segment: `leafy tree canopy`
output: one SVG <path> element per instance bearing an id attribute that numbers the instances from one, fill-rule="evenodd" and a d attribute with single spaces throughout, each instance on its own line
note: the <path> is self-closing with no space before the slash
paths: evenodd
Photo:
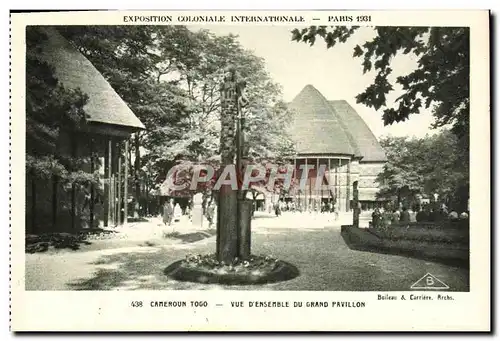
<path id="1" fill-rule="evenodd" d="M 65 88 L 54 75 L 53 67 L 40 59 L 41 47 L 43 43 L 47 38 L 45 34 L 36 27 L 31 26 L 26 29 L 26 170 L 35 178 L 49 179 L 55 177 L 62 183 L 77 183 L 86 184 L 97 181 L 95 175 L 76 171 L 85 160 L 73 157 L 68 153 L 61 152 L 61 134 L 77 130 L 84 121 L 85 114 L 83 108 L 89 98 L 79 90 Z"/>
<path id="2" fill-rule="evenodd" d="M 384 138 L 380 142 L 386 152 L 388 161 L 378 179 L 380 186 L 379 196 L 389 198 L 393 196 L 410 197 L 416 194 L 422 194 L 431 197 L 435 192 L 444 200 L 460 206 L 463 210 L 468 198 L 468 190 L 469 178 L 468 167 L 464 164 L 457 136 L 446 130 L 438 134 L 421 138 L 391 137 Z"/>
<path id="3" fill-rule="evenodd" d="M 386 125 L 407 120 L 410 115 L 419 113 L 422 108 L 431 108 L 435 119 L 433 127 L 452 126 L 452 130 L 463 142 L 468 151 L 469 120 L 469 29 L 464 27 L 374 27 L 375 38 L 354 47 L 353 56 L 361 59 L 363 73 L 374 71 L 376 75 L 372 84 L 356 97 L 357 102 L 378 110 L 383 108 L 383 120 Z M 312 26 L 308 28 L 293 30 L 292 40 L 313 45 L 318 37 L 324 41 L 328 49 L 339 43 L 345 43 L 360 27 L 342 27 Z M 396 82 L 402 89 L 402 95 L 397 98 L 394 104 L 387 102 L 387 95 L 396 89 L 389 79 L 392 72 L 391 61 L 399 53 L 417 56 L 417 68 L 409 73 L 397 76 Z"/>
<path id="4" fill-rule="evenodd" d="M 70 26 L 63 29 L 63 33 L 93 63 L 146 126 L 147 130 L 142 132 L 138 140 L 145 153 L 141 156 L 139 164 L 135 164 L 150 182 L 150 186 L 154 187 L 163 182 L 168 170 L 180 159 L 192 161 L 204 161 L 219 154 L 220 134 L 220 112 L 219 85 L 222 72 L 229 65 L 235 66 L 247 83 L 246 93 L 250 103 L 245 112 L 246 120 L 245 125 L 249 152 L 252 157 L 276 158 L 292 152 L 292 144 L 285 131 L 285 126 L 290 113 L 281 99 L 281 89 L 270 77 L 265 69 L 264 61 L 243 48 L 234 35 L 218 36 L 206 30 L 192 31 L 183 26 Z"/>

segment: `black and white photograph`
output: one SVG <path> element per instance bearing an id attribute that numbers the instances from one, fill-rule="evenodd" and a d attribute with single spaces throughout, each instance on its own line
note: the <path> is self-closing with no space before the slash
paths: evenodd
<path id="1" fill-rule="evenodd" d="M 82 26 L 40 27 L 27 27 L 26 105 L 26 289 L 34 290 L 208 289 L 215 285 L 227 288 L 278 290 L 407 290 L 424 275 L 435 277 L 436 284 L 458 291 L 468 291 L 469 219 L 469 30 L 463 27 L 314 27 L 294 30 L 287 27 L 226 27 L 207 29 L 191 26 Z M 216 189 L 217 179 L 231 181 L 231 177 L 216 177 L 218 168 L 239 163 L 244 167 L 265 165 L 265 176 L 235 190 L 228 183 Z M 165 180 L 171 167 L 190 182 L 210 167 L 217 168 L 209 180 L 176 192 Z M 269 182 L 273 166 L 292 165 L 294 183 Z M 178 260 L 183 262 L 170 270 L 163 269 Z M 327 166 L 320 177 L 320 166 Z"/>
<path id="2" fill-rule="evenodd" d="M 317 24 L 304 24 L 303 13 L 223 15 L 200 13 L 185 16 L 148 12 L 139 16 L 123 15 L 124 24 L 82 24 L 25 25 L 25 97 L 24 228 L 24 259 L 24 291 L 91 291 L 188 291 L 309 292 L 374 292 L 373 301 L 413 301 L 452 305 L 456 294 L 471 292 L 471 233 L 479 228 L 468 223 L 478 212 L 471 212 L 472 181 L 471 176 L 471 29 L 469 25 L 373 25 L 371 15 L 327 15 Z M 372 302 L 365 299 L 339 299 L 295 301 L 293 308 L 363 309 Z M 140 309 L 189 307 L 192 303 L 171 294 L 152 300 L 137 299 L 131 306 Z M 274 300 L 243 302 L 199 302 L 199 310 L 210 305 L 221 307 L 290 308 L 276 292 Z M 475 112 L 475 116 L 489 117 L 489 112 Z"/>

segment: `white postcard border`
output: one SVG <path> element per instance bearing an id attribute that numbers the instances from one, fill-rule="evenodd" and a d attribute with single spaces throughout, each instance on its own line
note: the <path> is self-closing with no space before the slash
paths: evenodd
<path id="1" fill-rule="evenodd" d="M 185 291 L 85 292 L 55 291 L 51 292 L 25 291 L 24 286 L 24 192 L 24 166 L 25 58 L 24 35 L 26 25 L 127 24 L 123 22 L 123 15 L 145 15 L 144 11 L 124 12 L 72 12 L 17 14 L 11 14 L 11 60 L 12 64 L 11 81 L 12 96 L 11 105 L 11 143 L 12 193 L 11 197 L 12 305 L 12 329 L 16 331 L 27 330 L 118 330 L 151 331 L 178 330 L 353 330 L 357 331 L 442 330 L 489 330 L 490 317 L 490 179 L 489 34 L 488 11 L 329 11 L 328 15 L 371 14 L 373 19 L 370 25 L 389 26 L 408 25 L 429 26 L 470 26 L 471 92 L 471 186 L 470 191 L 471 231 L 470 246 L 471 250 L 470 293 L 453 293 L 454 301 L 432 302 L 379 301 L 376 296 L 385 292 L 343 292 Z M 366 307 L 361 309 L 307 308 L 230 308 L 229 301 L 246 301 L 354 301 L 366 302 Z M 204 300 L 209 301 L 210 307 L 201 309 L 131 308 L 130 301 L 139 300 L 146 302 L 165 299 L 193 301 Z M 326 11 L 265 11 L 247 11 L 247 14 L 302 15 L 308 19 L 303 25 L 330 24 L 323 21 L 312 21 L 313 17 L 326 18 Z M 240 15 L 245 11 L 210 11 L 209 14 Z M 195 15 L 193 11 L 161 11 L 175 15 Z M 411 292 L 390 292 L 389 295 L 409 295 Z M 238 25 L 235 23 L 221 23 L 225 25 Z M 259 22 L 251 25 L 266 25 Z M 225 306 L 216 307 L 219 302 Z"/>

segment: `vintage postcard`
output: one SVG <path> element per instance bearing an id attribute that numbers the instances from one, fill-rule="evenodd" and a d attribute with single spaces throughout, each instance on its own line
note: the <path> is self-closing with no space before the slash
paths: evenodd
<path id="1" fill-rule="evenodd" d="M 13 331 L 490 331 L 490 320 L 490 59 L 488 11 L 166 11 L 11 12 L 11 327 Z"/>

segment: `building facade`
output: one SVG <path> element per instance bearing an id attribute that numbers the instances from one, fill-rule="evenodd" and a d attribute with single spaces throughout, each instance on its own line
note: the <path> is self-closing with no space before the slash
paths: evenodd
<path id="1" fill-rule="evenodd" d="M 127 222 L 128 184 L 129 175 L 127 158 L 128 152 L 128 140 L 130 135 L 145 128 L 141 122 L 93 64 L 53 27 L 36 27 L 45 38 L 41 41 L 38 58 L 52 67 L 54 75 L 58 82 L 68 89 L 79 90 L 88 96 L 87 102 L 83 108 L 86 116 L 84 124 L 76 131 L 60 131 L 56 141 L 56 154 L 78 158 L 82 160 L 80 169 L 74 170 L 89 173 L 99 173 L 100 183 L 86 186 L 78 185 L 62 185 L 55 176 L 51 180 L 41 178 L 30 172 L 26 173 L 26 231 L 30 233 L 57 232 L 74 232 L 82 229 L 106 226 L 112 227 L 121 225 Z"/>
<path id="2" fill-rule="evenodd" d="M 311 85 L 307 85 L 294 99 L 288 106 L 294 111 L 294 120 L 289 131 L 296 145 L 296 154 L 293 160 L 295 178 L 300 180 L 306 165 L 312 165 L 315 169 L 308 172 L 305 188 L 292 190 L 286 199 L 295 201 L 304 210 L 318 211 L 326 202 L 334 204 L 337 211 L 346 212 L 351 210 L 353 195 L 353 182 L 358 181 L 359 199 L 362 209 L 371 209 L 377 205 L 376 194 L 378 190 L 377 176 L 382 171 L 387 159 L 384 151 L 367 125 L 354 109 L 344 100 L 329 101 L 316 89 Z M 318 177 L 318 170 L 323 166 L 325 170 L 323 178 Z"/>

